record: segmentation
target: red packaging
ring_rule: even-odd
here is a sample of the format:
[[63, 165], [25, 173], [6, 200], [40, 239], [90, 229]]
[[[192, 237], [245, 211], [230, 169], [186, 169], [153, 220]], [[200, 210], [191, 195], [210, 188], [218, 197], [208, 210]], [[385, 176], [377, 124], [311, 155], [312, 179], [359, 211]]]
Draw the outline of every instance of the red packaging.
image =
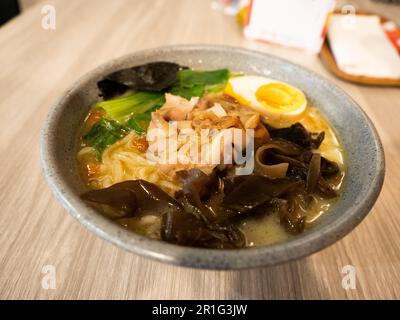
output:
[[385, 23], [382, 26], [385, 32], [390, 40], [396, 48], [399, 53], [400, 53], [400, 30], [393, 21], [389, 21]]

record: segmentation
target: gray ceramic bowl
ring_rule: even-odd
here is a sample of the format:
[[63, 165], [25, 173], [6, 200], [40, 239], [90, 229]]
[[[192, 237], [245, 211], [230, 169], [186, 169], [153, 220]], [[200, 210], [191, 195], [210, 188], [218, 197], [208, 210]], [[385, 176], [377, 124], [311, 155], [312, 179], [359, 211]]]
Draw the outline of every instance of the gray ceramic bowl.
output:
[[[238, 48], [215, 46], [194, 45], [157, 48], [131, 54], [112, 61], [101, 66], [85, 75], [69, 88], [58, 101], [48, 115], [41, 137], [41, 156], [45, 175], [52, 190], [68, 212], [92, 232], [104, 239], [122, 248], [137, 254], [164, 262], [188, 267], [214, 269], [238, 269], [273, 265], [305, 256], [322, 249], [340, 239], [353, 229], [367, 215], [377, 198], [381, 189], [384, 177], [384, 156], [382, 146], [374, 126], [356, 103], [343, 91], [316, 74], [290, 62], [262, 53]], [[97, 81], [110, 72], [127, 67], [160, 60], [175, 62], [195, 68], [213, 69], [224, 67], [249, 74], [263, 75], [291, 83], [305, 92], [310, 102], [321, 110], [328, 118], [336, 129], [346, 150], [347, 174], [341, 198], [328, 214], [324, 215], [313, 228], [286, 242], [269, 246], [236, 250], [218, 250], [183, 247], [149, 239], [129, 231], [109, 221], [81, 200], [79, 196], [85, 189], [78, 175], [76, 159], [77, 141], [77, 132], [90, 107], [98, 98]]]

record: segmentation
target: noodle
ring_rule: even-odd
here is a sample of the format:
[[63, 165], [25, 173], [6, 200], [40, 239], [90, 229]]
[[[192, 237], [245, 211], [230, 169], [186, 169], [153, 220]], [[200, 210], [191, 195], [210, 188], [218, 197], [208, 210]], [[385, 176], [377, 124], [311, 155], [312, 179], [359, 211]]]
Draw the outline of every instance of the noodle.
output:
[[[131, 141], [139, 136], [134, 132], [132, 132], [119, 141], [105, 149], [102, 155], [102, 162], [99, 166], [99, 170], [94, 175], [87, 177], [89, 184], [96, 188], [105, 188], [117, 183], [124, 181], [142, 179], [158, 185], [165, 191], [171, 195], [180, 189], [178, 182], [159, 171], [155, 163], [147, 159], [145, 153], [140, 153], [136, 148], [132, 146]], [[78, 160], [82, 166], [88, 166], [87, 155], [94, 154], [94, 149], [90, 147], [83, 147], [78, 153]]]

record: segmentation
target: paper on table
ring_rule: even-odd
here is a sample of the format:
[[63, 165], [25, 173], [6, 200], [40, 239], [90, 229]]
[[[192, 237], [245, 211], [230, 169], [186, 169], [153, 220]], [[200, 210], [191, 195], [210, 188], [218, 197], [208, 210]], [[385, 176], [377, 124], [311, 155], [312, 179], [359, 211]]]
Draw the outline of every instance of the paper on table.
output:
[[272, 42], [287, 46], [291, 46], [305, 49], [315, 53], [319, 52], [325, 35], [324, 31], [328, 13], [332, 12], [335, 4], [335, 0], [252, 0], [248, 23], [245, 28], [244, 33], [247, 38]]
[[391, 78], [395, 79], [400, 78], [400, 58], [396, 50], [387, 37], [381, 26], [379, 16], [353, 15], [354, 16], [337, 15], [332, 15], [329, 23], [328, 32], [329, 43], [337, 64], [340, 69], [345, 72], [352, 75], [382, 78]]

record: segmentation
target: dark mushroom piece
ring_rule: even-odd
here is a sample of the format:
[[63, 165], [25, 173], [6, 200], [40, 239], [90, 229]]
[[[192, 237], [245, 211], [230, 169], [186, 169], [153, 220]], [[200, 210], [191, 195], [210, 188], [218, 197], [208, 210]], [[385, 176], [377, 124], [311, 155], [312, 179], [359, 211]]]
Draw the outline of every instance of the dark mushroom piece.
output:
[[283, 174], [286, 168], [285, 176], [292, 179], [306, 181], [308, 192], [314, 192], [325, 198], [332, 198], [337, 196], [337, 194], [326, 180], [337, 175], [340, 171], [339, 167], [336, 163], [325, 158], [319, 155], [314, 154], [311, 150], [304, 148], [290, 141], [287, 141], [282, 138], [275, 138], [267, 144], [261, 147], [256, 151], [255, 168], [255, 173], [269, 176], [272, 174]]
[[329, 160], [323, 157], [321, 157], [321, 173], [322, 177], [327, 178], [333, 177], [337, 175], [340, 171], [340, 169], [337, 163]]
[[312, 192], [314, 191], [320, 177], [321, 171], [321, 155], [317, 153], [314, 153], [310, 161], [308, 169], [306, 184], [306, 188], [307, 192]]
[[245, 246], [245, 239], [243, 234], [240, 230], [233, 226], [224, 228], [218, 227], [211, 228], [205, 224], [205, 222], [189, 213], [182, 214], [177, 212], [171, 212], [162, 216], [162, 220], [161, 235], [163, 240], [169, 242], [187, 246], [205, 247], [207, 248], [226, 249], [241, 248]]
[[246, 179], [237, 186], [228, 194], [224, 198], [222, 202], [222, 206], [229, 209], [237, 211], [240, 214], [249, 213], [258, 207], [270, 201], [274, 198], [279, 198], [297, 186], [301, 182], [283, 178], [275, 179], [256, 175], [246, 176]]
[[82, 199], [97, 204], [106, 205], [116, 210], [116, 218], [131, 217], [138, 214], [152, 214], [161, 215], [166, 212], [173, 211], [182, 210], [180, 204], [157, 186], [144, 180], [136, 180], [132, 181], [127, 181], [115, 184], [107, 188], [96, 190], [90, 190], [81, 195]]
[[182, 185], [182, 190], [175, 195], [177, 199], [186, 204], [186, 207], [191, 206], [194, 212], [208, 224], [209, 224], [216, 220], [216, 215], [203, 203], [218, 189], [218, 178], [215, 172], [208, 176], [205, 173], [198, 169], [193, 169], [186, 171], [180, 171], [176, 173]]
[[[190, 191], [194, 197], [189, 199], [195, 199], [194, 204], [189, 202], [185, 204], [183, 200], [178, 198], [181, 202], [171, 197], [157, 186], [149, 182], [142, 180], [127, 181], [115, 184], [108, 188], [88, 191], [81, 196], [84, 200], [95, 204], [104, 205], [112, 208], [115, 212], [111, 218], [118, 221], [124, 218], [129, 218], [148, 215], [155, 215], [161, 217], [161, 229], [160, 231], [161, 239], [176, 244], [201, 247], [214, 248], [239, 248], [245, 246], [245, 238], [241, 231], [234, 226], [221, 226], [215, 223], [206, 223], [202, 217], [205, 213], [201, 211], [206, 207], [202, 203], [201, 197], [204, 196], [211, 180], [203, 179], [206, 177], [197, 172], [190, 172], [186, 174], [188, 181], [185, 190]], [[197, 205], [201, 204], [200, 209], [193, 204]], [[200, 214], [195, 214], [200, 211]]]
[[272, 138], [274, 139], [278, 138], [290, 141], [304, 148], [309, 149], [318, 149], [323, 140], [324, 140], [325, 134], [324, 132], [318, 133], [311, 133], [307, 131], [301, 123], [296, 123], [286, 128], [278, 128], [268, 127], [268, 131], [269, 131]]

